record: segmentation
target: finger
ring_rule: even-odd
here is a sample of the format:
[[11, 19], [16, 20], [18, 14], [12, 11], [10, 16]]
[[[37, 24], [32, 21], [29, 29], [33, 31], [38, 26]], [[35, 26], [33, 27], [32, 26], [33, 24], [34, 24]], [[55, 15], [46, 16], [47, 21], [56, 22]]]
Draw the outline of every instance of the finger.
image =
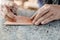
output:
[[15, 18], [15, 15], [12, 13], [7, 13], [6, 15], [10, 17], [11, 18]]
[[6, 4], [5, 6], [8, 12], [10, 11], [10, 9]]
[[48, 18], [41, 22], [41, 24], [45, 24], [50, 22], [54, 20], [54, 16], [52, 16]]
[[35, 12], [35, 13], [31, 18], [31, 19], [35, 19], [34, 18], [40, 10], [39, 8], [39, 10]]
[[42, 7], [37, 13], [36, 17], [34, 18], [33, 22], [34, 24], [37, 20], [38, 19], [41, 17], [43, 16], [41, 15], [43, 15], [49, 11], [51, 9], [49, 7], [45, 8], [46, 7]]
[[8, 6], [6, 5], [5, 6], [8, 10]]
[[35, 22], [35, 25], [38, 25], [44, 20], [51, 16], [52, 16], [52, 12], [49, 12], [46, 14]]
[[35, 13], [31, 18], [31, 19], [35, 19], [33, 18], [37, 15], [41, 8], [35, 12]]
[[32, 21], [36, 15], [36, 13], [31, 17]]

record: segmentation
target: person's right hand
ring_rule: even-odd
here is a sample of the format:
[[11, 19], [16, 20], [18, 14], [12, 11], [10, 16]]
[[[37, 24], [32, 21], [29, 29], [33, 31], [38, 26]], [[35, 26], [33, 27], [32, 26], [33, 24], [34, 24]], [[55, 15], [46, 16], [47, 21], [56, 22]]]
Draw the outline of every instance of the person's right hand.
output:
[[7, 20], [11, 20], [12, 18], [12, 20], [16, 21], [15, 17], [16, 17], [12, 11], [11, 13], [10, 7], [6, 5], [5, 6], [7, 10], [6, 16]]

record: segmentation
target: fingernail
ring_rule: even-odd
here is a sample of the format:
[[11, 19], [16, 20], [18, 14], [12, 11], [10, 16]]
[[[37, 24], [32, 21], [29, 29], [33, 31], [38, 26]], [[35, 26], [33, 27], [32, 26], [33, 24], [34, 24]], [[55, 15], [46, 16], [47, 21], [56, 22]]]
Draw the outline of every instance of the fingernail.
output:
[[36, 21], [35, 25], [39, 25]]
[[43, 22], [41, 22], [41, 24], [46, 24]]
[[35, 21], [32, 22], [35, 23]]

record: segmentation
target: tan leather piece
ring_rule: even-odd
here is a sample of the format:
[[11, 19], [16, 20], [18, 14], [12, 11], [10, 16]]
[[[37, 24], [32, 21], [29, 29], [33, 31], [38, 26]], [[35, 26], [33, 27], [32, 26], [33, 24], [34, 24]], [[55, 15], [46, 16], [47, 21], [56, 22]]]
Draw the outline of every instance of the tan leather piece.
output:
[[16, 22], [13, 21], [15, 20], [11, 21], [8, 20], [3, 24], [8, 25], [33, 25], [32, 22], [32, 20], [30, 18], [22, 16], [16, 16]]

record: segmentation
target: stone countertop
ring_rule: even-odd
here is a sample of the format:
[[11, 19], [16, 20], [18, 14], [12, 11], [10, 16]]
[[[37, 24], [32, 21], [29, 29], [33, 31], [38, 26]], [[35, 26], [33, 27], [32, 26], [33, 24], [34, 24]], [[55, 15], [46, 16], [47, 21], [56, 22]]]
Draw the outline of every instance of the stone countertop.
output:
[[[1, 14], [1, 11], [0, 13], [0, 40], [60, 40], [60, 21], [56, 21], [49, 23], [45, 25], [33, 26], [5, 26], [3, 23], [5, 22], [4, 18]], [[18, 15], [29, 16], [29, 17], [33, 15], [32, 14], [35, 12], [33, 11], [27, 11], [25, 10], [21, 11], [22, 10], [18, 11]]]

